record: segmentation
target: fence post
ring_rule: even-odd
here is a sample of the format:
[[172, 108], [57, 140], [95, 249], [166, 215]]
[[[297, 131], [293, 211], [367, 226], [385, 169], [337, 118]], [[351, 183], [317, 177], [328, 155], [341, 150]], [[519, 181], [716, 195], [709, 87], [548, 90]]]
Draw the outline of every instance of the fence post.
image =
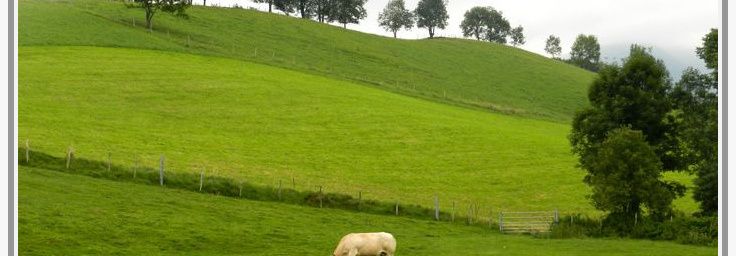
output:
[[29, 139], [27, 139], [25, 145], [25, 149], [26, 163], [29, 163], [30, 161], [30, 152], [29, 154], [30, 148], [29, 143]]
[[69, 146], [69, 148], [67, 150], [66, 168], [67, 169], [71, 168], [70, 167], [72, 155], [72, 150], [73, 150], [71, 146]]
[[454, 200], [452, 203], [452, 204], [451, 222], [453, 222], [455, 221], [455, 206], [456, 204]]
[[295, 192], [296, 190], [295, 183], [295, 179], [292, 175], [292, 188]]
[[111, 152], [108, 152], [108, 158], [107, 167], [107, 171], [110, 171], [111, 169]]
[[164, 176], [165, 160], [165, 156], [163, 155], [161, 155], [160, 160], [160, 167], [159, 176], [160, 186], [164, 186]]
[[137, 157], [136, 158], [135, 162], [134, 160], [134, 164], [133, 171], [134, 169], [133, 175], [133, 179], [135, 179], [136, 178], [138, 165], [139, 164], [138, 161], [139, 161]]
[[399, 214], [399, 200], [397, 200], [395, 207], [395, 215], [398, 216]]
[[321, 186], [319, 186], [319, 198], [320, 208], [323, 208], [323, 187]]
[[558, 209], [555, 209], [554, 216], [554, 222], [556, 225], [559, 221], [559, 216]]
[[503, 218], [504, 216], [503, 212], [500, 212], [499, 215], [499, 231], [502, 232], [503, 232], [504, 222]]
[[242, 192], [243, 184], [242, 180], [239, 185], [239, 197], [242, 197]]
[[282, 198], [282, 182], [283, 181], [279, 180], [278, 191], [278, 195], [277, 193], [278, 199], [279, 200], [283, 199]]
[[358, 209], [360, 212], [362, 200], [362, 191], [359, 191], [358, 200]]
[[199, 191], [201, 192], [203, 188], [204, 174], [204, 168], [203, 168], [200, 173], [200, 182]]
[[635, 213], [635, 220], [634, 225], [636, 226], [638, 222], [638, 213]]
[[438, 197], [436, 194], [434, 198], [435, 212], [435, 220], [439, 221], [439, 202]]

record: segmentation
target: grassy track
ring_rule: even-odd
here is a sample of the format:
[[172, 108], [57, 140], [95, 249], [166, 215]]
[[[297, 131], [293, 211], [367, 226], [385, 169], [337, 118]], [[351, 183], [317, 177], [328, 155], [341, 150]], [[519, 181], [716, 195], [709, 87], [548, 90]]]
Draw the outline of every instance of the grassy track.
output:
[[688, 246], [670, 243], [635, 240], [575, 239], [556, 240], [531, 238], [526, 236], [502, 235], [484, 228], [445, 223], [318, 209], [234, 199], [134, 184], [114, 182], [44, 170], [21, 167], [19, 175], [19, 250], [25, 255], [329, 255], [340, 236], [348, 232], [381, 230], [394, 233], [398, 241], [397, 255], [666, 255], [716, 255], [716, 248]]
[[150, 34], [143, 26], [143, 10], [127, 8], [120, 2], [82, 0], [65, 1], [21, 0], [19, 6], [19, 45], [81, 45], [155, 49], [226, 57], [263, 63], [330, 77], [358, 81], [384, 89], [412, 96], [566, 123], [575, 111], [586, 104], [585, 92], [594, 75], [590, 72], [531, 53], [508, 46], [457, 39], [417, 40], [398, 40], [346, 30], [333, 26], [282, 16], [240, 9], [194, 7], [189, 10], [190, 19], [177, 19], [165, 14], [156, 14], [154, 31]]

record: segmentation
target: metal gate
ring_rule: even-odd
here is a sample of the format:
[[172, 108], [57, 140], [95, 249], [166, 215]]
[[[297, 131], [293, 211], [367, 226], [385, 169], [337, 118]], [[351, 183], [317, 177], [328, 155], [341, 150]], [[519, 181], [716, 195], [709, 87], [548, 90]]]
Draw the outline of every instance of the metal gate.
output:
[[499, 215], [499, 228], [502, 233], [545, 233], [550, 231], [551, 227], [559, 221], [559, 215], [556, 209], [555, 211], [518, 212], [501, 212]]

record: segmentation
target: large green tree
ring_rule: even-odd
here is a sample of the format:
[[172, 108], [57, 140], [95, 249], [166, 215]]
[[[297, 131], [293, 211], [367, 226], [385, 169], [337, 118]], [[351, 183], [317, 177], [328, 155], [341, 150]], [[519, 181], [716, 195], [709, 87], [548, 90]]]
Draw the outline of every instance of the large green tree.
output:
[[397, 36], [397, 32], [402, 28], [411, 29], [414, 24], [414, 17], [412, 13], [405, 8], [404, 0], [390, 0], [384, 9], [379, 15], [378, 22], [379, 20], [379, 25], [388, 31], [392, 32], [395, 39]]
[[367, 0], [335, 0], [331, 7], [331, 11], [329, 15], [329, 21], [335, 21], [343, 25], [344, 28], [346, 28], [347, 24], [352, 23], [358, 24], [361, 19], [365, 18], [367, 14], [364, 5]]
[[[610, 218], [620, 222], [632, 223], [637, 215], [641, 215], [644, 206], [652, 214], [662, 216], [671, 212], [670, 206], [673, 200], [684, 193], [684, 186], [662, 181], [662, 165], [654, 149], [649, 145], [641, 131], [634, 131], [627, 127], [611, 130], [592, 157], [596, 160], [590, 163], [587, 168], [588, 173], [585, 177], [584, 182], [592, 187], [590, 198], [595, 208], [607, 212]], [[631, 225], [621, 225], [625, 227]]]
[[550, 35], [546, 41], [545, 50], [548, 53], [554, 58], [559, 57], [561, 53], [562, 49], [560, 45], [561, 42], [559, 37], [558, 37], [554, 35]]
[[[642, 47], [634, 45], [622, 66], [614, 65], [606, 65], [599, 72], [588, 92], [590, 107], [576, 114], [573, 121], [573, 129], [569, 137], [575, 154], [579, 157], [579, 165], [590, 174], [602, 160], [599, 152], [603, 143], [608, 137], [611, 131], [624, 127], [641, 132], [646, 143], [651, 146], [662, 171], [674, 171], [683, 169], [682, 152], [678, 138], [678, 132], [676, 118], [671, 113], [672, 105], [668, 96], [671, 81], [663, 63], [652, 56], [648, 50]], [[667, 183], [666, 189], [671, 196], [662, 198], [668, 198], [681, 195], [683, 187], [675, 183]], [[629, 208], [624, 214], [636, 214], [638, 210]]]
[[420, 0], [415, 11], [415, 15], [417, 18], [417, 27], [422, 28], [427, 28], [429, 33], [429, 38], [434, 38], [435, 33], [437, 28], [443, 29], [448, 25], [447, 21], [449, 18], [446, 8], [447, 3], [446, 0]]
[[718, 61], [717, 30], [714, 29], [704, 37], [702, 47], [697, 48], [696, 52], [711, 70], [710, 74], [701, 74], [697, 69], [689, 68], [684, 71], [680, 80], [672, 92], [671, 96], [681, 114], [681, 132], [682, 140], [687, 148], [686, 158], [689, 165], [689, 169], [696, 174], [695, 187], [693, 194], [694, 199], [699, 202], [702, 213], [708, 215], [716, 214], [718, 209], [718, 92]]
[[509, 35], [511, 39], [511, 44], [515, 46], [517, 46], [525, 44], [525, 37], [523, 33], [523, 28], [522, 26], [518, 26], [514, 28], [509, 32]]
[[486, 29], [486, 25], [490, 17], [490, 7], [474, 7], [469, 10], [465, 12], [463, 21], [462, 21], [460, 26], [464, 37], [468, 37], [473, 36], [477, 40], [485, 39]]
[[144, 9], [145, 13], [146, 26], [149, 30], [153, 30], [153, 23], [152, 21], [155, 14], [159, 12], [164, 12], [171, 13], [178, 17], [187, 17], [186, 9], [191, 6], [191, 2], [188, 0], [134, 0], [138, 7]]
[[584, 35], [582, 34], [577, 36], [577, 37], [573, 44], [570, 54], [570, 62], [578, 66], [591, 71], [598, 71], [600, 64], [599, 65], [600, 58], [600, 46], [597, 39], [594, 35]]
[[486, 23], [486, 40], [497, 43], [504, 44], [508, 41], [506, 39], [509, 34], [511, 28], [509, 22], [503, 17], [503, 13], [493, 8], [490, 8], [490, 15]]

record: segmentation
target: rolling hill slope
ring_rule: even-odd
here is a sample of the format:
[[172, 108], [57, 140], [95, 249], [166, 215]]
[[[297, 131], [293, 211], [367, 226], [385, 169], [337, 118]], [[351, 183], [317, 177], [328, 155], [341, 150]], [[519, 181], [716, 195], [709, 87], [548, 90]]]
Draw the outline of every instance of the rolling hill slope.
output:
[[288, 184], [294, 177], [301, 189], [314, 189], [319, 184], [332, 191], [354, 194], [363, 191], [367, 197], [430, 205], [433, 195], [467, 205], [471, 201], [499, 209], [559, 209], [569, 211], [591, 211], [584, 197], [587, 189], [581, 181], [583, 173], [575, 168], [566, 138], [569, 126], [556, 123], [489, 113], [407, 97], [343, 81], [256, 64], [226, 59], [148, 50], [83, 47], [21, 47], [19, 51], [19, 140], [30, 139], [32, 149], [63, 157], [68, 146], [73, 146], [78, 157], [105, 160], [109, 151], [115, 163], [132, 166], [137, 157], [145, 166], [156, 167], [159, 154], [166, 154], [168, 167], [175, 171], [198, 172], [205, 167], [207, 172], [274, 186], [281, 180]]
[[195, 6], [189, 10], [190, 19], [177, 19], [165, 14], [158, 14], [154, 20], [154, 30], [151, 34], [143, 26], [143, 13], [141, 9], [127, 8], [120, 2], [83, 0], [67, 1], [21, 0], [19, 6], [19, 44], [23, 46], [40, 45], [69, 45], [122, 47], [164, 50], [218, 56], [251, 61], [346, 80], [355, 81], [406, 95], [500, 112], [561, 122], [569, 121], [574, 111], [585, 105], [585, 92], [594, 75], [578, 68], [509, 46], [455, 39], [421, 40], [399, 40], [361, 33], [315, 22], [249, 10]]
[[536, 239], [526, 236], [501, 235], [482, 227], [354, 213], [336, 210], [308, 208], [274, 203], [264, 203], [126, 183], [120, 183], [32, 168], [21, 167], [19, 171], [18, 246], [22, 255], [329, 255], [340, 237], [346, 233], [360, 231], [390, 231], [398, 240], [397, 255], [645, 255], [714, 255], [717, 248], [689, 246], [665, 242], [610, 239]]

